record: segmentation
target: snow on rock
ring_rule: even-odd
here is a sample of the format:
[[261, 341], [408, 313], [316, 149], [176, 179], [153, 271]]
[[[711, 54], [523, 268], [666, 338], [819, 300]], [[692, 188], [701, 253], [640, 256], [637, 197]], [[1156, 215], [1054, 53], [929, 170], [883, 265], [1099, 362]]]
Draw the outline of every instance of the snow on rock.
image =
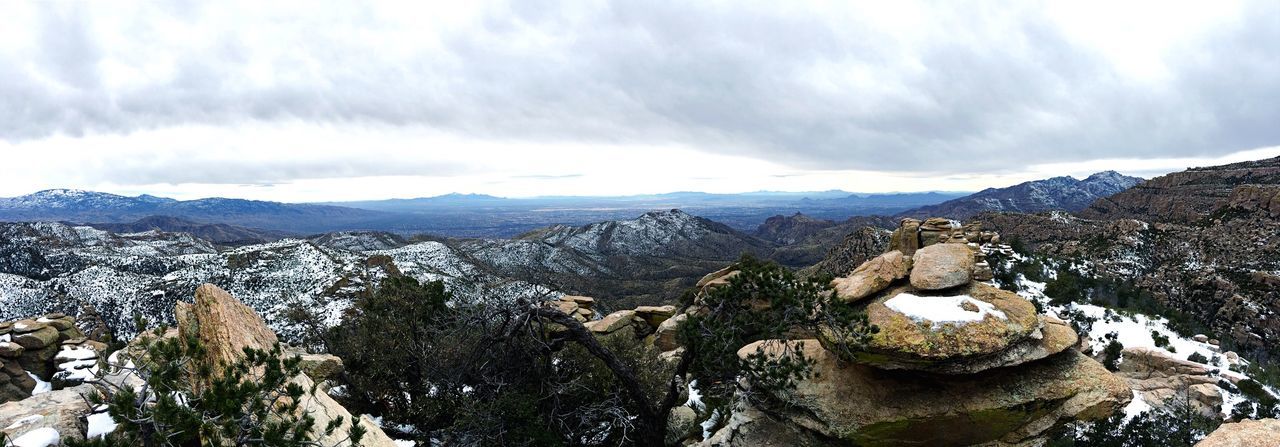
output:
[[42, 427], [23, 434], [12, 441], [13, 447], [38, 447], [57, 446], [60, 440], [60, 434], [56, 429], [48, 427]]
[[1124, 408], [1125, 418], [1126, 421], [1144, 412], [1152, 410], [1152, 406], [1144, 400], [1142, 393], [1137, 390], [1132, 390], [1133, 396], [1129, 404]]
[[117, 423], [106, 410], [106, 406], [101, 406], [95, 409], [96, 412], [86, 417], [87, 423], [87, 429], [86, 438], [91, 439], [104, 436], [114, 431], [117, 427]]
[[1006, 315], [992, 304], [987, 302], [975, 299], [968, 295], [946, 296], [933, 296], [923, 297], [908, 293], [902, 293], [884, 302], [884, 306], [903, 314], [915, 321], [929, 321], [936, 325], [947, 323], [955, 323], [960, 324], [981, 321], [989, 315], [1002, 319], [1007, 319]]
[[36, 383], [36, 385], [30, 394], [34, 395], [44, 393], [52, 391], [52, 386], [50, 382], [43, 381], [37, 376], [27, 371], [27, 375], [33, 379]]

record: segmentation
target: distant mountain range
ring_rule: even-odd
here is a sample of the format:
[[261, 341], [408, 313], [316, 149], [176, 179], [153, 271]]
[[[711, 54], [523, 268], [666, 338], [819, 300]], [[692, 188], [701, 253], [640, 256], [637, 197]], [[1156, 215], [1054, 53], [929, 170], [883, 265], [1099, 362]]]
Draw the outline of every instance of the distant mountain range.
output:
[[[132, 197], [90, 191], [54, 189], [14, 198], [0, 198], [0, 221], [56, 221], [92, 224], [117, 231], [156, 229], [208, 234], [217, 243], [234, 243], [242, 235], [245, 242], [276, 239], [279, 233], [306, 234], [358, 230], [386, 231], [403, 235], [427, 233], [451, 237], [511, 237], [539, 228], [555, 225], [583, 225], [593, 222], [628, 219], [644, 212], [676, 208], [720, 222], [742, 231], [750, 231], [774, 214], [800, 212], [820, 218], [842, 220], [854, 215], [889, 214], [962, 196], [962, 193], [938, 193], [857, 194], [841, 191], [716, 194], [691, 192], [617, 197], [564, 197], [506, 198], [473, 194], [455, 194], [426, 198], [315, 204], [299, 204], [219, 198], [182, 201], [145, 195]], [[198, 230], [193, 226], [227, 224], [242, 228], [209, 228]], [[167, 222], [158, 216], [182, 220]]]
[[169, 216], [204, 224], [218, 223], [296, 233], [317, 233], [339, 229], [376, 228], [393, 220], [395, 216], [375, 211], [325, 205], [295, 204], [237, 199], [216, 198], [182, 201], [145, 195], [130, 197], [98, 192], [64, 189], [54, 189], [14, 198], [0, 198], [0, 221], [60, 221], [106, 223], [129, 223], [154, 216]]
[[1099, 199], [1108, 197], [1126, 190], [1142, 182], [1142, 178], [1126, 176], [1113, 171], [1105, 171], [1091, 175], [1083, 180], [1067, 176], [1055, 177], [1043, 180], [1031, 181], [1004, 188], [990, 188], [971, 195], [932, 205], [923, 206], [900, 214], [900, 216], [922, 218], [939, 216], [962, 220], [982, 212], [993, 211], [1028, 213], [1055, 210], [1060, 210], [1073, 212], [1082, 210]]

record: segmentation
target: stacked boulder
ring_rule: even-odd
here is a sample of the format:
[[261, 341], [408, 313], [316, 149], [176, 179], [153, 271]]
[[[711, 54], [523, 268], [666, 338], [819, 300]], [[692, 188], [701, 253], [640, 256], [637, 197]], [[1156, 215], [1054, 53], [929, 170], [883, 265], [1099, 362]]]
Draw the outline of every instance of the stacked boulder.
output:
[[[812, 339], [765, 340], [745, 347], [738, 354], [792, 355], [798, 350], [812, 362], [812, 373], [793, 390], [747, 399], [745, 393], [725, 425], [703, 443], [713, 446], [782, 445], [1008, 446], [1041, 444], [1049, 430], [1067, 421], [1104, 418], [1130, 401], [1131, 393], [1125, 382], [1106, 370], [1102, 365], [1073, 349], [1080, 338], [1070, 326], [1052, 317], [1037, 314], [1033, 304], [1017, 294], [982, 283], [982, 244], [998, 243], [998, 235], [982, 231], [979, 224], [964, 225], [936, 217], [922, 222], [906, 218], [891, 238], [890, 250], [832, 282], [842, 304], [862, 310], [879, 330], [865, 344], [837, 327], [822, 328]], [[719, 272], [705, 286], [732, 274]]]
[[[664, 326], [673, 326], [666, 322], [676, 315], [677, 308], [671, 305], [659, 306], [640, 306], [634, 309], [616, 311], [603, 316], [599, 319], [591, 319], [596, 315], [593, 298], [583, 296], [565, 295], [559, 299], [548, 301], [546, 305], [555, 307], [578, 320], [597, 337], [625, 336], [644, 339], [651, 344], [661, 345], [674, 343], [674, 327], [668, 327], [664, 333]], [[665, 341], [660, 341], [659, 337], [665, 337]]]
[[75, 318], [59, 313], [51, 313], [38, 318], [0, 323], [0, 403], [29, 397], [37, 384], [36, 378], [42, 381], [52, 380], [56, 369], [55, 358], [62, 349], [62, 343], [72, 340], [85, 340], [84, 336], [76, 326]]

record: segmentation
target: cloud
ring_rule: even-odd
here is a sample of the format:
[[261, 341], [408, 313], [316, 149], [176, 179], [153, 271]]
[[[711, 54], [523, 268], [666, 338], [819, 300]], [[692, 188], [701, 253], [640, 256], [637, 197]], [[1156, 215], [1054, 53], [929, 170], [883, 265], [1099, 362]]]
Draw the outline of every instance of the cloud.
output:
[[[1212, 157], [1280, 142], [1280, 26], [1280, 6], [1273, 2], [1152, 3], [1068, 2], [1002, 4], [947, 2], [943, 3], [655, 2], [408, 2], [404, 4], [253, 2], [229, 3], [18, 3], [0, 19], [0, 140], [15, 146], [59, 137], [118, 136], [209, 126], [233, 133], [300, 122], [338, 129], [399, 129], [447, 133], [468, 144], [591, 145], [644, 148], [676, 145], [710, 153], [761, 159], [802, 172], [845, 169], [886, 171], [914, 177], [1015, 171], [1029, 163], [1068, 163], [1110, 158]], [[176, 134], [171, 156], [100, 166], [104, 181], [143, 183], [277, 183], [301, 178], [463, 174], [484, 167], [484, 159], [438, 161], [440, 148], [398, 149], [398, 165], [367, 157], [361, 148], [313, 160], [297, 149], [261, 146], [240, 158], [191, 157], [217, 148], [187, 149]]]

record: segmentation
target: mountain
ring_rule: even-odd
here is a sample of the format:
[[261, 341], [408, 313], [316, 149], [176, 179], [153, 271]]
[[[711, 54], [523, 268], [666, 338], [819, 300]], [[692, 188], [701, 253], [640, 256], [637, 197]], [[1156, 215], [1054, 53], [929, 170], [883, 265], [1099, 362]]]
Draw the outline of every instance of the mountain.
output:
[[197, 285], [207, 282], [221, 286], [264, 315], [273, 329], [295, 340], [308, 332], [291, 319], [300, 312], [312, 313], [327, 324], [335, 324], [353, 300], [374, 289], [386, 275], [405, 274], [422, 281], [443, 280], [457, 299], [470, 301], [540, 299], [565, 292], [595, 296], [603, 310], [671, 301], [699, 278], [749, 252], [766, 258], [775, 246], [715, 222], [676, 210], [646, 213], [636, 218], [577, 226], [553, 226], [512, 239], [434, 240], [420, 241], [380, 232], [340, 232], [231, 248], [221, 247], [187, 233], [154, 230], [119, 234], [90, 227], [53, 222], [0, 223], [0, 321], [57, 311], [75, 315], [84, 304], [95, 306], [109, 326], [126, 334], [131, 330], [134, 312], [158, 322], [171, 318], [174, 299], [189, 296]]
[[580, 226], [559, 225], [533, 231], [511, 240], [497, 239], [465, 241], [458, 244], [459, 250], [501, 275], [539, 284], [556, 284], [560, 291], [606, 298], [605, 307], [624, 308], [638, 304], [653, 304], [674, 299], [703, 275], [720, 268], [747, 252], [766, 258], [773, 250], [773, 245], [713, 221], [676, 210], [646, 213], [635, 219], [601, 222]]
[[1004, 188], [990, 188], [971, 195], [933, 205], [925, 206], [901, 213], [900, 215], [921, 218], [940, 216], [956, 219], [966, 219], [983, 211], [1032, 212], [1055, 210], [1078, 211], [1085, 208], [1098, 199], [1116, 194], [1142, 182], [1141, 178], [1125, 176], [1112, 170], [1093, 174], [1082, 181], [1068, 176], [1027, 182]]
[[397, 217], [387, 213], [326, 205], [295, 204], [237, 199], [215, 198], [182, 201], [145, 195], [130, 197], [112, 194], [77, 190], [53, 189], [13, 198], [0, 198], [0, 221], [60, 221], [114, 223], [127, 223], [157, 215], [170, 216], [202, 223], [223, 223], [277, 231], [309, 233], [347, 229], [378, 227]]
[[140, 233], [152, 231], [175, 233], [186, 233], [219, 245], [230, 245], [234, 246], [266, 243], [293, 236], [292, 233], [279, 231], [255, 229], [226, 224], [206, 224], [171, 216], [150, 216], [132, 222], [124, 223], [91, 223], [86, 225], [102, 230], [118, 233]]
[[1251, 185], [1271, 186], [1280, 185], [1280, 157], [1268, 159], [1236, 163], [1218, 166], [1193, 168], [1148, 180], [1126, 191], [1097, 201], [1079, 213], [1081, 217], [1092, 219], [1106, 219], [1129, 218], [1158, 222], [1192, 223], [1229, 204], [1237, 189]]
[[1017, 241], [1041, 254], [1055, 258], [1076, 260], [1095, 276], [1134, 285], [1160, 305], [1200, 323], [1237, 350], [1259, 352], [1269, 355], [1280, 353], [1271, 341], [1280, 337], [1280, 288], [1280, 192], [1280, 157], [1263, 160], [1193, 169], [1152, 179], [1128, 191], [1098, 201], [1080, 215], [1101, 218], [1085, 219], [1061, 212], [1035, 214], [987, 213], [976, 217], [1011, 241]]
[[896, 228], [898, 219], [886, 216], [856, 216], [841, 222], [815, 218], [799, 213], [789, 216], [777, 215], [769, 218], [755, 230], [754, 236], [775, 243], [777, 247], [770, 256], [772, 260], [787, 266], [797, 268], [810, 266], [824, 259], [834, 247], [844, 245], [846, 238], [856, 233], [883, 231], [890, 228]]

